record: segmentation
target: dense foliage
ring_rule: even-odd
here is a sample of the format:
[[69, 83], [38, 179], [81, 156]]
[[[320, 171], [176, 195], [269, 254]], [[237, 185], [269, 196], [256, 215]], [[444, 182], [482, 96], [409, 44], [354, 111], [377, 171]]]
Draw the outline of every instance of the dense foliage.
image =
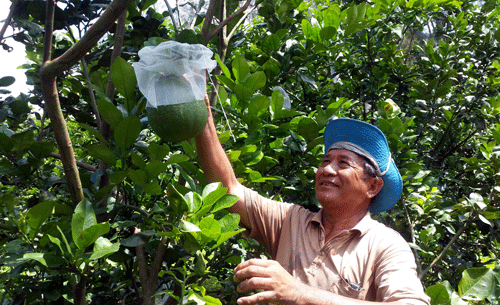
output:
[[[138, 90], [132, 65], [140, 48], [167, 40], [205, 44], [215, 52], [221, 72], [210, 76], [208, 92], [213, 92], [212, 105], [219, 136], [241, 182], [267, 196], [318, 209], [313, 187], [315, 171], [323, 155], [322, 131], [331, 116], [360, 119], [379, 126], [386, 135], [404, 182], [404, 195], [393, 210], [373, 216], [403, 234], [414, 251], [420, 275], [433, 304], [497, 303], [500, 296], [500, 78], [500, 6], [497, 0], [479, 2], [451, 0], [374, 0], [367, 2], [272, 0], [259, 1], [257, 16], [242, 22], [243, 14], [227, 24], [230, 35], [207, 36], [206, 17], [197, 9], [196, 20], [179, 25], [177, 17], [181, 6], [165, 11], [154, 10], [155, 0], [135, 0], [129, 5], [122, 38], [119, 21], [78, 64], [57, 77], [57, 92], [78, 167], [84, 200], [75, 203], [60, 151], [42, 91], [40, 73], [43, 61], [46, 0], [17, 1], [11, 26], [17, 30], [14, 39], [26, 44], [27, 76], [33, 90], [17, 97], [9, 96], [8, 86], [16, 80], [6, 74], [0, 80], [0, 243], [0, 304], [119, 304], [164, 304], [233, 304], [238, 296], [231, 280], [232, 268], [244, 259], [264, 254], [256, 242], [242, 238], [237, 216], [224, 211], [237, 200], [218, 184], [207, 184], [199, 166], [194, 142], [165, 143], [150, 130], [144, 109], [146, 102]], [[52, 45], [54, 58], [69, 50], [101, 15], [110, 1], [57, 1]], [[120, 57], [113, 58], [113, 46], [123, 38]], [[237, 11], [238, 1], [223, 1], [230, 12]], [[108, 74], [116, 90], [109, 94]], [[0, 39], [6, 50], [10, 41]]]

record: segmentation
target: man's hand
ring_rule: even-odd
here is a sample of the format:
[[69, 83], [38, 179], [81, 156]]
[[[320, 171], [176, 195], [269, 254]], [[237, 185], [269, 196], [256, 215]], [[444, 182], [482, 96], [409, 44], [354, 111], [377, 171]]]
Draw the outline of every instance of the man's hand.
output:
[[237, 288], [239, 292], [243, 292], [251, 290], [260, 289], [265, 290], [249, 296], [239, 298], [237, 302], [241, 305], [259, 304], [269, 302], [276, 304], [298, 304], [301, 293], [305, 285], [288, 273], [278, 262], [272, 260], [252, 259], [239, 264], [234, 270], [234, 280], [240, 283]]

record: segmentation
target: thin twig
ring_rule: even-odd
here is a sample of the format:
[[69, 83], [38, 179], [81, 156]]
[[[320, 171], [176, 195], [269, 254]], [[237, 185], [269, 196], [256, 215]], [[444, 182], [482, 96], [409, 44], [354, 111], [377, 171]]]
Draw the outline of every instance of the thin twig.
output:
[[10, 10], [8, 15], [1, 30], [0, 31], [0, 43], [4, 38], [4, 36], [7, 29], [11, 22], [14, 12], [16, 6], [19, 0], [14, 0], [16, 1], [13, 1], [10, 7]]
[[[166, 5], [170, 16], [172, 21], [172, 24], [174, 28], [175, 33], [178, 34], [178, 30], [174, 17], [173, 11], [168, 1], [169, 0], [164, 0], [164, 1]], [[196, 20], [196, 16], [195, 14], [195, 18]]]
[[246, 10], [251, 2], [251, 0], [247, 0], [244, 5], [232, 14], [217, 25], [215, 29], [208, 34], [208, 41], [206, 37], [205, 40], [208, 43], [211, 39], [213, 37], [224, 27], [231, 21]]
[[[97, 168], [89, 164], [84, 163], [79, 161], [76, 161], [77, 166], [88, 170], [93, 172], [97, 171]], [[54, 153], [52, 152], [48, 154], [50, 156], [57, 159], [62, 160], [62, 158], [60, 154]]]
[[[410, 234], [411, 242], [416, 245], [416, 239], [414, 229], [414, 225], [412, 221], [411, 220], [407, 207], [405, 203], [405, 199], [402, 203], [404, 209], [407, 222], [410, 230]], [[418, 251], [416, 249], [412, 248], [411, 249], [414, 254], [417, 266], [417, 275], [418, 273], [419, 275], [422, 270], [420, 259], [418, 255]]]
[[457, 232], [455, 235], [448, 243], [443, 249], [441, 252], [431, 263], [423, 272], [418, 275], [419, 279], [422, 279], [426, 273], [428, 273], [434, 265], [436, 265], [444, 256], [450, 247], [457, 241], [460, 236], [465, 230], [476, 218], [471, 216]]

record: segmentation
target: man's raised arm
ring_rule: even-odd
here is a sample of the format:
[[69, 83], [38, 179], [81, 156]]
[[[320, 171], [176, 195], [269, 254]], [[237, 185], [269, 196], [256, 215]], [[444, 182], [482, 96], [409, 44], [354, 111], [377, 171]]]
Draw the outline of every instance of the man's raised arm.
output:
[[222, 182], [223, 186], [227, 188], [229, 193], [237, 196], [240, 198], [237, 203], [227, 210], [231, 212], [240, 214], [240, 221], [244, 226], [249, 227], [249, 221], [244, 202], [244, 188], [237, 180], [231, 164], [218, 138], [213, 119], [211, 110], [207, 96], [204, 97], [207, 104], [208, 112], [208, 120], [206, 125], [202, 132], [195, 138], [196, 142], [197, 150], [201, 166], [208, 183], [217, 182]]

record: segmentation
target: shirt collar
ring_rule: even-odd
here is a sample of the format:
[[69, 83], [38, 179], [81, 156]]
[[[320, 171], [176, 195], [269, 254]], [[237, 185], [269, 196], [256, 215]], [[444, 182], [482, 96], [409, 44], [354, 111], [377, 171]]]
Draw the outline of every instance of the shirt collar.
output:
[[[374, 220], [371, 217], [371, 215], [369, 211], [368, 211], [364, 217], [351, 229], [348, 231], [353, 232], [358, 232], [360, 236], [362, 236], [366, 234], [373, 225]], [[322, 218], [323, 212], [323, 208], [311, 218], [310, 222], [315, 222], [319, 224], [323, 227]]]

